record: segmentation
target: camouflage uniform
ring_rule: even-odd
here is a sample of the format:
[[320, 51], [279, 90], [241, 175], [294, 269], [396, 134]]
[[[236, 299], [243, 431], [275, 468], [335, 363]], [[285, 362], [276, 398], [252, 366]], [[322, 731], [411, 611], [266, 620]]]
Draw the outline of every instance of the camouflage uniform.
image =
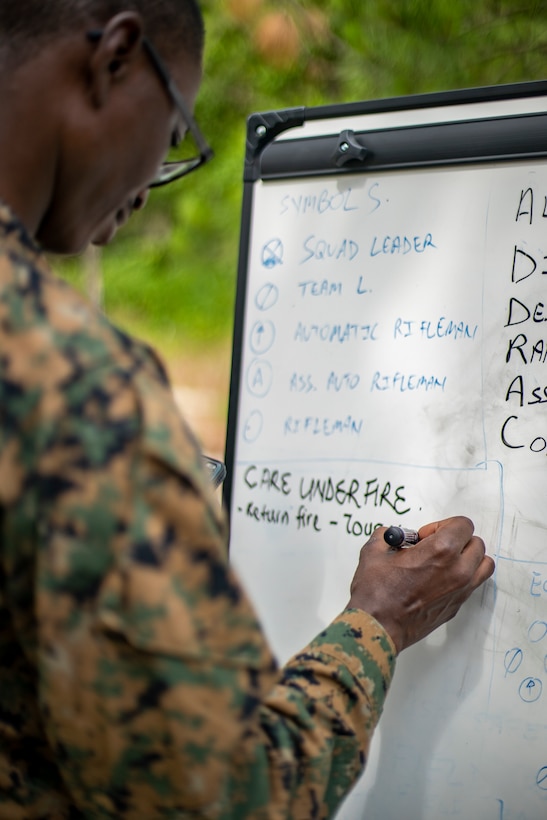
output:
[[49, 270], [42, 256], [8, 207], [0, 206], [0, 310], [1, 390], [0, 499], [2, 514], [2, 547], [0, 555], [0, 819], [119, 818], [322, 818], [330, 815], [359, 772], [393, 672], [395, 652], [390, 639], [373, 618], [356, 611], [345, 613], [279, 672], [249, 602], [226, 560], [226, 524], [202, 466], [198, 445], [177, 413], [162, 366], [150, 350], [119, 331]]

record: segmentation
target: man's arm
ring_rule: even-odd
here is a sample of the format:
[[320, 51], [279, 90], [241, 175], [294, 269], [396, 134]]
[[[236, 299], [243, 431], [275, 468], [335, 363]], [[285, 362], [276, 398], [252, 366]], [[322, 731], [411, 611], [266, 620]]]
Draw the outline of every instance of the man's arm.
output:
[[273, 765], [254, 771], [240, 785], [238, 795], [242, 805], [247, 806], [256, 793], [265, 792], [270, 782], [272, 807], [296, 818], [331, 817], [365, 764], [372, 733], [379, 719], [393, 671], [397, 652], [423, 638], [454, 616], [462, 604], [494, 571], [494, 562], [485, 554], [483, 540], [473, 535], [473, 524], [468, 518], [458, 517], [427, 525], [420, 530], [420, 544], [407, 550], [392, 550], [382, 538], [386, 528], [379, 528], [363, 548], [353, 582], [348, 608], [302, 652], [285, 666], [280, 683], [264, 701], [270, 711], [263, 710], [261, 729], [267, 729], [259, 751], [261, 761], [268, 757]]
[[[259, 713], [259, 722], [249, 733], [255, 752], [239, 765], [231, 784], [230, 805], [236, 817], [331, 818], [365, 765], [373, 732], [380, 716], [395, 665], [395, 654], [393, 644], [381, 626], [366, 613], [353, 610], [344, 612], [281, 670], [281, 680], [266, 697]], [[270, 807], [264, 814], [245, 814], [254, 806]]]

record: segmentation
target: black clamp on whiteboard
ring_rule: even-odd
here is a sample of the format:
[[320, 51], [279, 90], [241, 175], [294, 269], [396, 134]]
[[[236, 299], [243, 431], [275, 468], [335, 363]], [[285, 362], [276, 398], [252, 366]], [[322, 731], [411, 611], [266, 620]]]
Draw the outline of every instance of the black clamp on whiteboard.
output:
[[305, 116], [305, 107], [296, 108], [252, 114], [247, 120], [247, 139], [244, 177], [244, 181], [255, 181], [260, 178], [260, 170], [258, 162], [261, 153], [266, 146], [273, 141], [275, 137], [287, 130], [304, 124]]
[[339, 134], [337, 145], [333, 158], [334, 163], [338, 167], [342, 167], [350, 162], [364, 162], [368, 153], [367, 149], [358, 142], [352, 130], [346, 129]]

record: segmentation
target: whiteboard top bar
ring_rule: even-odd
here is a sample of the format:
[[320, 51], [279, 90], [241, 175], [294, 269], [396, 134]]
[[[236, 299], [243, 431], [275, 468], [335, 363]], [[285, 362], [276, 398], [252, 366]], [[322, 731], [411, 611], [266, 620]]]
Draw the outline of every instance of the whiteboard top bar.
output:
[[[382, 130], [388, 128], [430, 124], [518, 115], [533, 113], [541, 113], [547, 111], [547, 96], [500, 100], [427, 108], [404, 110], [395, 110], [387, 112], [353, 115], [351, 121], [353, 130]], [[301, 125], [284, 132], [277, 137], [276, 141], [338, 134], [348, 126], [348, 116], [345, 115], [326, 120], [307, 120]]]
[[[442, 123], [500, 120], [504, 118], [547, 113], [547, 81], [534, 82], [413, 95], [326, 106], [304, 107], [257, 113], [250, 115], [247, 125], [247, 146], [244, 180], [251, 182], [262, 177], [262, 155], [272, 147], [286, 145], [288, 141], [327, 138], [342, 134], [347, 128], [357, 132], [387, 131], [398, 128], [424, 127]], [[291, 176], [294, 168], [289, 167], [281, 174]], [[319, 172], [328, 173], [333, 170], [325, 165]], [[537, 156], [537, 145], [529, 155]]]

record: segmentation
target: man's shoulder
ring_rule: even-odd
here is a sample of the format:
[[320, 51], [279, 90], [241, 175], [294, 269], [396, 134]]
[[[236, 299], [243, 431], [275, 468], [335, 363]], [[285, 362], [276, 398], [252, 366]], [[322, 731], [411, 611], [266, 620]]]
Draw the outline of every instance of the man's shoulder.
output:
[[167, 381], [161, 363], [149, 348], [117, 327], [84, 295], [54, 272], [45, 256], [18, 231], [7, 232], [0, 206], [0, 344], [3, 356], [3, 372], [17, 372], [22, 379], [46, 387], [51, 380], [56, 382], [71, 373], [76, 377], [101, 371], [112, 369], [130, 374], [143, 368], [160, 381]]

